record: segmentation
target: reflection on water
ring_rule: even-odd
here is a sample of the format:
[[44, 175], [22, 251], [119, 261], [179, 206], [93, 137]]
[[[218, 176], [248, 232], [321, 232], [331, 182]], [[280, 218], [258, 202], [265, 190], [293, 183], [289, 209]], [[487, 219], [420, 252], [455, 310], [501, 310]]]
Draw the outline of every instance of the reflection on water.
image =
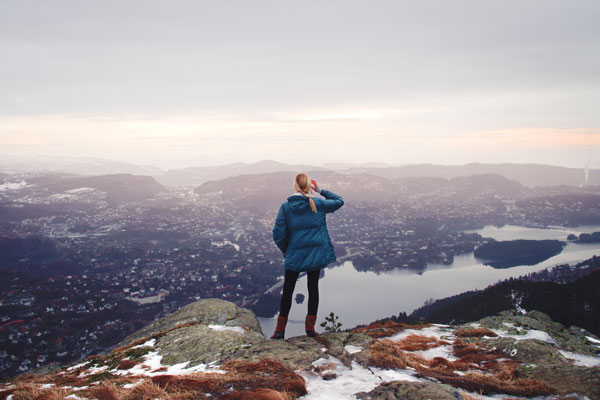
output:
[[[453, 263], [449, 265], [428, 264], [426, 269], [420, 275], [414, 271], [398, 269], [384, 273], [364, 272], [356, 271], [351, 262], [327, 269], [319, 284], [320, 290], [319, 322], [332, 311], [339, 315], [344, 328], [349, 328], [403, 312], [410, 313], [430, 298], [439, 299], [471, 290], [482, 289], [501, 280], [519, 276], [553, 267], [558, 264], [575, 263], [600, 254], [600, 244], [579, 244], [569, 243], [560, 254], [533, 266], [521, 266], [505, 269], [495, 269], [482, 263], [474, 257], [472, 253], [456, 256]], [[502, 228], [488, 227], [473, 232], [499, 240], [534, 239], [553, 239], [566, 240], [566, 236], [571, 233], [576, 234], [600, 231], [600, 226], [590, 226], [567, 229], [543, 229], [506, 226]], [[303, 305], [293, 304], [285, 337], [304, 335], [304, 318], [306, 314], [306, 301]], [[276, 318], [259, 318], [265, 334], [270, 335], [274, 329]], [[296, 292], [308, 296], [305, 277], [300, 279], [296, 286]]]

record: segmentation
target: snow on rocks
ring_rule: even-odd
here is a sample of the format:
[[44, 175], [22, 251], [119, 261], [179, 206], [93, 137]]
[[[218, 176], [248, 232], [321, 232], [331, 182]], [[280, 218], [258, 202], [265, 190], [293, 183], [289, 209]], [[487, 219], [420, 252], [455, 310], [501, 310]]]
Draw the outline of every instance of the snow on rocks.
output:
[[596, 367], [600, 366], [600, 357], [594, 357], [576, 353], [562, 350], [558, 350], [564, 357], [573, 362], [573, 364], [577, 366], [592, 367]]
[[556, 344], [556, 341], [546, 332], [538, 330], [529, 330], [525, 331], [521, 334], [515, 335], [509, 335], [506, 331], [495, 329], [490, 329], [500, 337], [505, 337], [514, 339], [518, 341], [522, 340], [526, 340], [533, 339], [542, 341], [553, 344]]
[[416, 380], [417, 378], [399, 371], [389, 370], [382, 370], [376, 369], [377, 373], [371, 369], [366, 368], [354, 361], [351, 362], [351, 367], [346, 367], [341, 361], [334, 357], [330, 356], [326, 359], [322, 358], [312, 363], [316, 368], [331, 364], [335, 367], [337, 378], [333, 381], [326, 381], [317, 373], [309, 371], [297, 371], [305, 380], [308, 394], [302, 397], [303, 400], [322, 400], [353, 399], [355, 393], [372, 390], [380, 384], [389, 380], [409, 379]]
[[144, 355], [144, 361], [129, 369], [124, 370], [116, 369], [110, 370], [111, 373], [117, 375], [155, 376], [160, 375], [183, 375], [198, 372], [205, 372], [224, 373], [226, 372], [221, 370], [213, 363], [196, 365], [188, 368], [189, 362], [185, 362], [172, 365], [162, 365], [161, 361], [163, 357], [156, 351], [152, 351]]
[[597, 347], [600, 348], [600, 340], [597, 339], [590, 336], [586, 336], [586, 339], [590, 342], [594, 344], [596, 348]]
[[362, 347], [358, 346], [350, 345], [346, 345], [344, 348], [344, 350], [350, 354], [354, 354], [362, 351], [363, 349]]
[[406, 338], [411, 335], [418, 335], [428, 337], [433, 337], [439, 340], [449, 340], [454, 339], [453, 328], [448, 325], [439, 324], [436, 324], [420, 329], [405, 329], [397, 334], [387, 338], [382, 339], [388, 339], [396, 342]]
[[238, 326], [234, 326], [216, 325], [209, 325], [209, 328], [216, 331], [230, 331], [239, 333], [244, 334], [244, 329]]

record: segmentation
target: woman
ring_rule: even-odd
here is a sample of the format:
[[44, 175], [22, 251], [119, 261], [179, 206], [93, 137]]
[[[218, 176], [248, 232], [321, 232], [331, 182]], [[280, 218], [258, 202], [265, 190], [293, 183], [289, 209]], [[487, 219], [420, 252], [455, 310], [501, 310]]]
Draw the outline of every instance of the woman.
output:
[[[305, 321], [305, 330], [308, 337], [318, 336], [314, 329], [319, 301], [318, 284], [320, 270], [336, 260], [332, 243], [327, 230], [325, 214], [335, 211], [341, 207], [344, 203], [341, 197], [329, 191], [324, 190], [319, 187], [316, 181], [310, 179], [306, 173], [296, 175], [293, 186], [295, 191], [280, 208], [273, 229], [273, 239], [285, 257], [285, 276], [279, 314], [273, 339], [283, 339], [291, 305], [293, 292], [300, 272], [306, 271], [308, 276], [308, 290], [309, 294], [308, 311]], [[320, 193], [325, 199], [318, 198], [313, 199], [311, 195], [312, 191]]]

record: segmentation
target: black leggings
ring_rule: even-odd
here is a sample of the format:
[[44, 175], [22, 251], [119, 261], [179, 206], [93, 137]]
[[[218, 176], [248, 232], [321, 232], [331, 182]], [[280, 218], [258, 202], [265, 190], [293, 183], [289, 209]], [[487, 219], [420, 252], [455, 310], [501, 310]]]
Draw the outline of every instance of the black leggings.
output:
[[[289, 314], [292, 302], [292, 296], [294, 291], [295, 285], [300, 273], [298, 272], [285, 269], [285, 275], [282, 298], [281, 297], [280, 311], [279, 315], [283, 317], [287, 318]], [[308, 276], [307, 283], [309, 296], [308, 305], [308, 315], [317, 315], [319, 299], [318, 282], [320, 274], [320, 270], [306, 272]]]

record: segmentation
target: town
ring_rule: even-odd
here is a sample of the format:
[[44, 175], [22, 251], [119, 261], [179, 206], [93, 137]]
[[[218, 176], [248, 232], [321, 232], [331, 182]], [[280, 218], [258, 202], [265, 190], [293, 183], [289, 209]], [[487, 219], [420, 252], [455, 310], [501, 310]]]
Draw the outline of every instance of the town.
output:
[[[283, 278], [283, 257], [272, 241], [271, 231], [277, 209], [269, 206], [248, 208], [234, 199], [203, 195], [188, 187], [172, 188], [139, 201], [110, 205], [101, 191], [91, 188], [51, 194], [34, 190], [19, 196], [23, 184], [16, 189], [0, 192], [5, 215], [0, 230], [0, 248], [12, 250], [0, 255], [0, 265], [4, 278], [0, 284], [0, 375], [12, 376], [51, 364], [73, 362], [108, 349], [142, 326], [195, 300], [206, 298], [221, 298], [245, 307], [255, 307], [267, 289]], [[452, 193], [445, 189], [405, 193], [385, 202], [374, 200], [351, 200], [327, 220], [339, 261], [351, 260], [356, 269], [381, 272], [396, 268], [423, 271], [428, 264], [450, 264], [456, 255], [470, 252], [487, 240], [479, 235], [464, 231], [490, 225], [573, 225], [600, 221], [597, 189], [564, 187], [521, 191], [512, 195], [492, 190]], [[6, 218], [6, 210], [42, 206], [50, 207], [44, 213], [20, 214], [20, 218]]]

